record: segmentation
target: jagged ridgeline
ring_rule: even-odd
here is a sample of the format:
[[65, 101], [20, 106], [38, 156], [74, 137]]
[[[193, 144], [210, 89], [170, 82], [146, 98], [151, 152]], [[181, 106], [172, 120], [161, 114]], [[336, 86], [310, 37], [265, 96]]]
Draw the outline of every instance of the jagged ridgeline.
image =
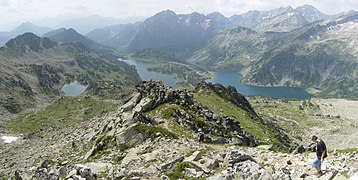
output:
[[[228, 144], [247, 147], [252, 147], [265, 144], [272, 145], [271, 150], [290, 151], [296, 146], [279, 128], [272, 124], [266, 122], [259, 117], [244, 96], [238, 93], [235, 88], [215, 84], [201, 83], [193, 91], [173, 89], [165, 86], [159, 81], [145, 81], [135, 87], [125, 104], [107, 110], [99, 116], [94, 117], [80, 123], [68, 122], [73, 116], [60, 119], [51, 118], [53, 125], [51, 129], [46, 123], [40, 124], [39, 131], [26, 135], [27, 143], [33, 143], [31, 151], [41, 150], [41, 154], [35, 153], [34, 158], [38, 161], [43, 161], [48, 164], [44, 167], [48, 169], [55, 167], [59, 164], [64, 167], [77, 168], [75, 164], [98, 165], [98, 167], [107, 167], [111, 169], [102, 169], [98, 175], [103, 178], [126, 177], [131, 177], [135, 176], [134, 169], [140, 167], [147, 173], [159, 177], [162, 172], [172, 179], [183, 177], [181, 165], [190, 166], [195, 166], [208, 174], [215, 173], [189, 158], [197, 149], [200, 154], [213, 153], [222, 147], [222, 152], [226, 152], [228, 147], [223, 144]], [[74, 110], [79, 106], [83, 106], [90, 101], [82, 98], [76, 98], [68, 102], [70, 100], [60, 100], [44, 110], [34, 113], [31, 117], [40, 117], [46, 114], [58, 115], [55, 107], [67, 106]], [[21, 177], [42, 176], [48, 177], [55, 176], [38, 170], [26, 171], [20, 170]], [[200, 127], [205, 134], [205, 144], [197, 144], [196, 133]], [[62, 142], [60, 153], [55, 154], [48, 144], [52, 142]], [[22, 163], [34, 163], [29, 159], [24, 159]], [[15, 167], [22, 169], [24, 164], [17, 164]], [[63, 176], [71, 176], [67, 171], [63, 171]], [[147, 175], [139, 173], [138, 176], [148, 177]], [[180, 168], [173, 172], [172, 167]], [[11, 162], [17, 158], [9, 157]], [[149, 171], [154, 165], [158, 167]], [[102, 110], [107, 106], [102, 107], [96, 107]], [[6, 173], [13, 168], [5, 169]], [[57, 159], [49, 161], [53, 156]], [[213, 165], [214, 170], [219, 165]], [[72, 113], [69, 109], [66, 114]], [[167, 162], [169, 158], [174, 161]], [[69, 123], [66, 127], [63, 123]]]
[[2, 114], [15, 113], [21, 112], [24, 109], [35, 106], [43, 102], [47, 102], [52, 98], [60, 95], [60, 89], [66, 83], [76, 80], [84, 84], [89, 85], [88, 92], [95, 94], [107, 94], [103, 89], [110, 86], [120, 88], [139, 83], [140, 79], [134, 68], [123, 62], [118, 61], [115, 55], [104, 54], [99, 51], [95, 51], [86, 47], [79, 43], [60, 43], [54, 42], [47, 38], [42, 38], [30, 33], [25, 33], [7, 42], [4, 46], [0, 48], [0, 87], [1, 91], [0, 100], [0, 107]]
[[241, 146], [256, 146], [262, 144], [272, 144], [275, 150], [289, 151], [296, 145], [277, 127], [262, 120], [256, 113], [244, 96], [238, 93], [235, 88], [231, 87], [226, 88], [218, 84], [212, 84], [202, 83], [198, 85], [194, 91], [180, 90], [176, 90], [165, 86], [159, 81], [147, 81], [137, 86], [137, 91], [132, 96], [132, 98], [117, 111], [113, 112], [117, 118], [113, 119], [109, 118], [102, 123], [102, 128], [96, 136], [97, 140], [91, 151], [87, 154], [86, 158], [100, 154], [103, 149], [112, 148], [115, 150], [126, 149], [138, 146], [146, 140], [155, 138], [161, 136], [171, 139], [179, 139], [186, 138], [195, 140], [197, 129], [202, 128], [206, 135], [205, 142], [216, 144], [224, 144], [228, 143]]

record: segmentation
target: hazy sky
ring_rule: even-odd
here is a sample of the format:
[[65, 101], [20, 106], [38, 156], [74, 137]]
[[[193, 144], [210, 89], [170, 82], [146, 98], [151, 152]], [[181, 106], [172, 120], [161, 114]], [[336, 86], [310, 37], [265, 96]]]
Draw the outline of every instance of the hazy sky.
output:
[[358, 10], [358, 0], [0, 0], [0, 31], [7, 30], [16, 24], [26, 21], [36, 21], [45, 17], [65, 16], [72, 17], [81, 17], [95, 14], [108, 17], [109, 16], [121, 19], [127, 19], [133, 17], [149, 17], [160, 11], [168, 9], [174, 10], [177, 14], [189, 13], [194, 11], [206, 14], [216, 11], [220, 12], [226, 16], [230, 16], [234, 14], [240, 14], [252, 10], [267, 10], [290, 5], [295, 8], [304, 4], [310, 4], [314, 6], [322, 12], [328, 14], [333, 14], [350, 10]]

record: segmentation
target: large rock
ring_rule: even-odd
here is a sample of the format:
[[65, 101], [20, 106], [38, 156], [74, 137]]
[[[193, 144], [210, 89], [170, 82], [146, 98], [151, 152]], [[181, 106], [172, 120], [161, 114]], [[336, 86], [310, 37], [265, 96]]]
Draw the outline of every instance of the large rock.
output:
[[210, 169], [207, 168], [202, 164], [201, 163], [194, 161], [189, 162], [194, 165], [194, 166], [197, 170], [202, 171], [207, 174], [209, 174], [211, 172]]
[[143, 98], [135, 107], [134, 109], [133, 107], [133, 111], [138, 112], [144, 112], [149, 111], [153, 109], [154, 109], [154, 101], [155, 103], [154, 99], [149, 98], [145, 97], [147, 98]]
[[271, 174], [266, 170], [265, 169], [261, 169], [260, 171], [260, 175], [258, 179], [259, 180], [273, 180], [273, 178]]
[[109, 163], [100, 163], [90, 162], [92, 163], [87, 163], [83, 165], [86, 166], [91, 169], [92, 172], [96, 174], [101, 174], [99, 173], [106, 172], [111, 173], [113, 170], [113, 165]]
[[134, 124], [129, 127], [125, 129], [124, 129], [119, 133], [117, 134], [115, 140], [116, 138], [116, 143], [119, 148], [126, 147], [132, 147], [135, 145], [140, 143], [144, 141], [146, 137], [142, 134], [134, 130], [133, 129], [134, 126], [136, 126], [136, 124]]
[[241, 150], [233, 150], [226, 156], [225, 160], [227, 165], [228, 164], [236, 164], [234, 163], [246, 161], [248, 160], [256, 162], [252, 157], [243, 151]]
[[171, 169], [173, 166], [175, 164], [179, 162], [182, 162], [184, 160], [184, 156], [179, 156], [181, 157], [178, 157], [168, 162], [164, 163], [160, 166], [160, 169], [163, 170]]
[[296, 148], [293, 152], [295, 154], [302, 153], [306, 151], [306, 148], [302, 145], [301, 145], [297, 147]]
[[209, 160], [207, 164], [208, 164], [207, 167], [208, 168], [212, 170], [213, 170], [219, 167], [220, 164], [220, 160], [216, 159], [213, 159]]
[[184, 159], [186, 160], [183, 161], [195, 161], [199, 160], [202, 156], [202, 155], [200, 151], [195, 151], [192, 155]]
[[128, 102], [121, 107], [122, 110], [124, 111], [128, 111], [132, 110], [135, 106], [140, 100], [142, 98], [141, 93], [136, 93]]

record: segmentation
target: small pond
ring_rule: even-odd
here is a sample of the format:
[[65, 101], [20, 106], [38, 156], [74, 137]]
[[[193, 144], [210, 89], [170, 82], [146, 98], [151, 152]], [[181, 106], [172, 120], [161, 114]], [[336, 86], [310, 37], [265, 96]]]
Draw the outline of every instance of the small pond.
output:
[[65, 84], [60, 90], [64, 92], [66, 96], [78, 96], [84, 92], [88, 86], [89, 85], [84, 85], [80, 84], [78, 81], [74, 81], [68, 84]]

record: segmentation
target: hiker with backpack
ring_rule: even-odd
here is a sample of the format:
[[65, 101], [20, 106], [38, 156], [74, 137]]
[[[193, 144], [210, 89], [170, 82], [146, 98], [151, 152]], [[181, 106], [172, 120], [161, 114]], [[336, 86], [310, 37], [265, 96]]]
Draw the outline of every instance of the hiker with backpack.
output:
[[312, 162], [312, 167], [316, 169], [317, 171], [317, 175], [319, 176], [323, 175], [323, 174], [321, 170], [321, 165], [326, 157], [327, 157], [327, 148], [325, 143], [321, 138], [320, 140], [317, 136], [313, 135], [311, 139], [312, 141], [311, 145], [316, 144], [316, 157]]
[[200, 127], [198, 130], [198, 142], [200, 143], [204, 142], [204, 133]]

